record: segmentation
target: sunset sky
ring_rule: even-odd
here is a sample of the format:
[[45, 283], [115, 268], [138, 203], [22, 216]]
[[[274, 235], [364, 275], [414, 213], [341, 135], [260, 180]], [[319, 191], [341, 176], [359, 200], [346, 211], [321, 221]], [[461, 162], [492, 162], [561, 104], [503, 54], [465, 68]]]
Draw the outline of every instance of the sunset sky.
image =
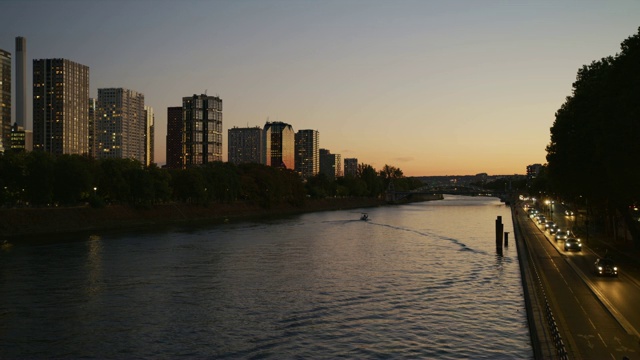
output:
[[181, 105], [182, 97], [206, 92], [223, 99], [224, 157], [226, 161], [227, 131], [231, 127], [263, 126], [267, 120], [290, 123], [295, 130], [314, 129], [320, 132], [320, 147], [381, 169], [386, 163], [399, 168], [408, 176], [461, 175], [485, 172], [491, 175], [524, 173], [527, 165], [544, 162], [555, 113], [570, 93], [579, 67], [619, 52], [621, 42], [640, 28], [640, 0], [590, 1], [455, 1], [300, 0], [176, 1], [75, 0], [65, 1], [3, 0], [0, 4], [0, 48], [15, 54], [15, 36], [27, 37], [29, 90], [33, 58], [65, 58], [90, 67], [90, 96], [97, 97], [97, 88], [122, 87], [144, 93], [146, 105], [153, 107], [156, 116], [155, 161], [164, 164], [167, 107]]

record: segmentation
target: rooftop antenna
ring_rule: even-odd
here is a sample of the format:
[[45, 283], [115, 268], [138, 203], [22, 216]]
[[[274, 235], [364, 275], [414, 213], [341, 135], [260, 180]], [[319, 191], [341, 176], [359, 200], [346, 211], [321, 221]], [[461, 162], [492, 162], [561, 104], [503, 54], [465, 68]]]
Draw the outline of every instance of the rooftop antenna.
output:
[[208, 89], [205, 89], [205, 93], [204, 91], [205, 95], [207, 95]]

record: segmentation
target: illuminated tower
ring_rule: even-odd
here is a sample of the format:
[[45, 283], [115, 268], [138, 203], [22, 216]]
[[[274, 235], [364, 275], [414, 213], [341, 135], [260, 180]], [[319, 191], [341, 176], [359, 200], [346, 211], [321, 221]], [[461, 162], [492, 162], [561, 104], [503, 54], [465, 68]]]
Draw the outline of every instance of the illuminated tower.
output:
[[357, 176], [358, 160], [357, 158], [345, 158], [344, 161], [344, 176], [350, 176], [355, 177]]
[[281, 167], [293, 170], [295, 167], [295, 134], [291, 125], [281, 122], [267, 122], [264, 127], [264, 133], [265, 155], [266, 159], [262, 162], [268, 166]]
[[145, 143], [146, 121], [144, 109], [144, 95], [132, 90], [120, 88], [105, 88], [98, 90], [96, 123], [95, 127], [96, 149], [96, 158], [128, 158], [137, 160], [145, 165]]
[[188, 167], [207, 164], [218, 161], [222, 161], [222, 100], [218, 97], [203, 95], [194, 95], [190, 97], [183, 97], [183, 110], [182, 145], [183, 167]]
[[33, 143], [34, 151], [45, 151], [56, 155], [67, 154], [89, 154], [89, 67], [64, 59], [39, 59], [33, 61]]
[[305, 178], [313, 177], [319, 173], [319, 132], [316, 130], [299, 130], [295, 135], [295, 170], [301, 174]]
[[258, 126], [256, 127], [252, 127], [242, 128], [234, 127], [228, 130], [228, 162], [233, 164], [252, 163], [261, 163], [263, 157], [264, 145], [263, 130]]

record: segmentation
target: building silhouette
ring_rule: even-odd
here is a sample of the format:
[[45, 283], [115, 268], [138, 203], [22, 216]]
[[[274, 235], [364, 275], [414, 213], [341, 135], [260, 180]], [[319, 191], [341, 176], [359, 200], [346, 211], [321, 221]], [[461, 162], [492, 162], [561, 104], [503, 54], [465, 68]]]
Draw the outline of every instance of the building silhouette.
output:
[[30, 151], [33, 147], [33, 135], [31, 131], [27, 130], [20, 126], [16, 123], [14, 123], [11, 129], [11, 146], [12, 151], [19, 152], [23, 152]]
[[41, 59], [33, 60], [33, 132], [34, 150], [45, 151], [56, 155], [67, 154], [88, 154], [89, 148], [89, 122], [88, 115], [89, 89], [89, 67], [66, 59]]
[[341, 154], [333, 154], [327, 149], [319, 149], [320, 159], [320, 172], [326, 175], [329, 180], [334, 180], [338, 177], [342, 177], [341, 160]]
[[531, 164], [526, 167], [526, 172], [527, 180], [531, 180], [537, 177], [539, 174], [542, 168], [542, 164]]
[[15, 41], [16, 51], [15, 75], [16, 97], [15, 122], [24, 129], [27, 129], [27, 82], [26, 78], [27, 66], [27, 57], [26, 38], [22, 37], [16, 37]]
[[218, 97], [203, 95], [194, 95], [190, 97], [183, 97], [183, 108], [182, 147], [183, 167], [189, 167], [202, 165], [222, 160], [222, 100]]
[[145, 165], [148, 166], [152, 163], [154, 163], [154, 145], [155, 123], [155, 117], [154, 112], [152, 107], [148, 106], [144, 106], [145, 122]]
[[12, 80], [11, 75], [12, 57], [10, 52], [0, 49], [0, 152], [10, 148], [11, 140], [11, 102], [12, 104], [11, 92]]
[[344, 177], [349, 176], [356, 177], [357, 175], [358, 163], [358, 159], [356, 158], [345, 158], [344, 161]]
[[312, 177], [318, 174], [320, 165], [319, 154], [319, 132], [316, 130], [299, 130], [295, 135], [295, 170], [304, 178]]
[[295, 167], [295, 134], [292, 126], [283, 122], [266, 122], [264, 129], [265, 158], [264, 165], [285, 168], [293, 170]]
[[182, 119], [183, 107], [167, 107], [167, 119], [166, 152], [166, 167], [173, 169], [182, 169]]
[[96, 158], [96, 151], [97, 147], [96, 142], [96, 120], [97, 102], [95, 98], [89, 98], [88, 107], [88, 116], [89, 126], [88, 124], [89, 132], [89, 154], [92, 158]]
[[243, 128], [235, 127], [228, 129], [228, 162], [238, 165], [238, 164], [249, 163], [261, 163], [264, 156], [265, 149], [263, 130], [260, 126]]
[[145, 165], [145, 142], [146, 120], [144, 109], [144, 95], [132, 90], [121, 88], [103, 88], [98, 90], [97, 107], [95, 121], [95, 142], [96, 146], [95, 157], [99, 159], [116, 158], [124, 158], [134, 159]]

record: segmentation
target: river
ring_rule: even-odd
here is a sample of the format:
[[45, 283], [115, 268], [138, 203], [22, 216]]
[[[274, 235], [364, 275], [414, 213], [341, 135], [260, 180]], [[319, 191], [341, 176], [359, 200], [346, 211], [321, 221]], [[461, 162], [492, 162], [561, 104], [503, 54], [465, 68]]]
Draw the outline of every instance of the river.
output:
[[105, 233], [93, 236], [20, 244], [0, 252], [0, 358], [247, 358], [380, 359], [397, 358], [492, 359], [533, 358], [515, 243], [497, 257], [495, 250], [495, 218], [502, 215], [505, 230], [513, 234], [510, 209], [495, 198], [446, 196], [444, 200], [364, 209], [371, 220], [361, 222], [358, 210], [319, 212], [260, 222], [243, 222], [207, 227], [163, 229], [158, 231]]

